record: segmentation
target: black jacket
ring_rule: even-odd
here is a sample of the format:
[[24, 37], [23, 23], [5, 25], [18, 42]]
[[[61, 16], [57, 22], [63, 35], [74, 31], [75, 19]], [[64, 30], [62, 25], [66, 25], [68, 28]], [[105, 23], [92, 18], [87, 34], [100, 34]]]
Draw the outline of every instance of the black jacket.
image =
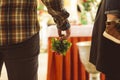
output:
[[96, 66], [97, 70], [98, 70], [106, 74], [113, 74], [113, 73], [115, 74], [120, 73], [120, 61], [119, 63], [120, 59], [120, 45], [117, 44], [103, 37], [103, 32], [105, 29], [106, 14], [108, 13], [115, 14], [113, 13], [117, 14], [115, 13], [119, 14], [120, 10], [120, 0], [102, 0], [98, 9], [95, 20], [94, 25], [92, 37], [92, 41], [90, 55], [90, 62], [94, 64]]

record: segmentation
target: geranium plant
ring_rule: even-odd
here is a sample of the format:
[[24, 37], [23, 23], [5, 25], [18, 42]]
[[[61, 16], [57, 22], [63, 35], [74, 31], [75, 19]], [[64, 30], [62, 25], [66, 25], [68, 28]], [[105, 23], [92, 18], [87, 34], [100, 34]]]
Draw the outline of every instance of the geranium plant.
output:
[[64, 55], [65, 56], [67, 52], [67, 50], [71, 47], [72, 43], [67, 40], [61, 40], [56, 38], [52, 38], [51, 42], [52, 40], [52, 50], [58, 54]]

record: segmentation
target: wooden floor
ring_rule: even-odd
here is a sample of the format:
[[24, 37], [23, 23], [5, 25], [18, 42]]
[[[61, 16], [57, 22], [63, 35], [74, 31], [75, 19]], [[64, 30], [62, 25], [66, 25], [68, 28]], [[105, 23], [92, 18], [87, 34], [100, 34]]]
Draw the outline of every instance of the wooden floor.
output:
[[[39, 63], [38, 76], [38, 80], [46, 80], [47, 70], [47, 65], [48, 57], [47, 53], [40, 53], [39, 58]], [[5, 66], [3, 65], [2, 73], [0, 79], [1, 80], [8, 80]]]

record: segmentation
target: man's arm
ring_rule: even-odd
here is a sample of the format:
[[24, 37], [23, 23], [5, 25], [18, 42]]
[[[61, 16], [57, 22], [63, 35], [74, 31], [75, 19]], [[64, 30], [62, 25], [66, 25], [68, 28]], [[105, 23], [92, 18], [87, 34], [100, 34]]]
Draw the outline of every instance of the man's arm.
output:
[[63, 34], [60, 32], [65, 31], [66, 31], [66, 35], [62, 37], [65, 39], [67, 39], [70, 35], [70, 29], [69, 31], [70, 26], [69, 22], [67, 18], [69, 17], [69, 13], [63, 8], [63, 0], [42, 0], [43, 4], [44, 3], [48, 10], [48, 13], [52, 16], [54, 20], [57, 25], [59, 37], [60, 36]]

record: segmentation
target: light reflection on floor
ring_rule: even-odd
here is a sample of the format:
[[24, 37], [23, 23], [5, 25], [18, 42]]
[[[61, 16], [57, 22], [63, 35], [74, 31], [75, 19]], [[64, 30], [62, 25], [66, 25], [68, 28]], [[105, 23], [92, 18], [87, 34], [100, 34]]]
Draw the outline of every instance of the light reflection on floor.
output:
[[[38, 80], [46, 80], [47, 71], [47, 67], [48, 55], [47, 53], [40, 53], [39, 58], [39, 63], [38, 76]], [[1, 75], [0, 80], [8, 80], [5, 66], [3, 64], [3, 67]]]

